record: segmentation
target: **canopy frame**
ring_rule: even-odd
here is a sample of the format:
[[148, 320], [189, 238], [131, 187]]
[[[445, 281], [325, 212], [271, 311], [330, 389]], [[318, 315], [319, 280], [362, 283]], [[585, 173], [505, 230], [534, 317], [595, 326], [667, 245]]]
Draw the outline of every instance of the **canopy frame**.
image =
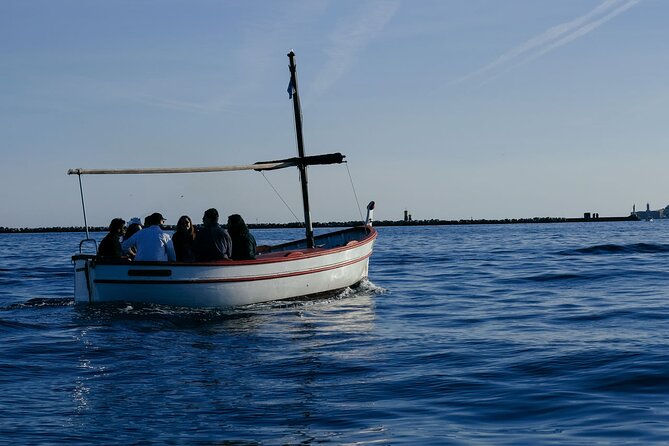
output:
[[86, 237], [86, 241], [91, 240], [88, 227], [83, 185], [81, 178], [82, 175], [127, 175], [160, 174], [203, 173], [207, 173], [241, 171], [246, 171], [251, 170], [259, 172], [267, 170], [274, 170], [298, 166], [304, 168], [309, 165], [317, 165], [338, 164], [346, 162], [345, 156], [338, 152], [336, 153], [300, 157], [296, 157], [279, 160], [258, 162], [248, 165], [172, 168], [147, 168], [125, 169], [87, 169], [79, 168], [69, 169], [67, 175], [77, 175], [78, 179], [80, 192]]

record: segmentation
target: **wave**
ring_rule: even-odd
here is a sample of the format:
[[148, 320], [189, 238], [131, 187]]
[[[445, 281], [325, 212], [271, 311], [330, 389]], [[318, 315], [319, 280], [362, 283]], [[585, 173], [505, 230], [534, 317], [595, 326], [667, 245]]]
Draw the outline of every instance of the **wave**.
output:
[[264, 309], [265, 308], [283, 308], [287, 306], [310, 306], [316, 304], [325, 304], [341, 300], [385, 294], [388, 290], [373, 283], [368, 279], [364, 279], [356, 285], [337, 291], [331, 292], [327, 292], [309, 296], [304, 296], [281, 300], [264, 302], [243, 307], [242, 308]]
[[532, 275], [515, 277], [508, 279], [499, 279], [510, 284], [525, 282], [536, 282], [540, 283], [549, 282], [560, 282], [565, 281], [572, 282], [609, 281], [613, 279], [620, 280], [627, 277], [635, 280], [639, 280], [643, 277], [652, 278], [662, 278], [666, 279], [668, 275], [667, 271], [655, 269], [628, 269], [603, 268], [596, 270], [590, 269], [578, 271], [566, 272], [545, 272]]
[[41, 324], [33, 323], [26, 323], [12, 320], [2, 319], [0, 317], [0, 332], [5, 331], [14, 331], [23, 329], [32, 330], [45, 328], [45, 325]]
[[354, 287], [352, 288], [347, 288], [347, 290], [351, 290], [355, 293], [367, 293], [376, 295], [388, 293], [388, 290], [371, 282], [369, 279], [365, 278]]
[[0, 311], [8, 311], [12, 310], [29, 308], [50, 307], [61, 307], [70, 306], [74, 305], [74, 298], [46, 298], [40, 297], [38, 298], [32, 298], [24, 302], [16, 303], [12, 304], [2, 307], [0, 307]]
[[[535, 282], [539, 283], [554, 282], [561, 282], [565, 281], [572, 282], [577, 282], [598, 280], [607, 279], [614, 276], [614, 272], [602, 270], [600, 271], [589, 271], [567, 272], [545, 272], [524, 276], [516, 276], [511, 278], [499, 279], [500, 282], [504, 282], [510, 284], [517, 284], [525, 282]], [[617, 272], [618, 276], [623, 275], [623, 272]]]
[[669, 245], [665, 244], [639, 243], [625, 245], [609, 244], [597, 245], [558, 252], [558, 254], [565, 255], [595, 255], [618, 254], [658, 253], [662, 253], [669, 252]]
[[564, 273], [544, 273], [536, 275], [525, 277], [524, 280], [535, 282], [546, 282], [566, 280], [572, 281], [579, 280], [590, 280], [594, 278], [592, 274], [565, 273]]

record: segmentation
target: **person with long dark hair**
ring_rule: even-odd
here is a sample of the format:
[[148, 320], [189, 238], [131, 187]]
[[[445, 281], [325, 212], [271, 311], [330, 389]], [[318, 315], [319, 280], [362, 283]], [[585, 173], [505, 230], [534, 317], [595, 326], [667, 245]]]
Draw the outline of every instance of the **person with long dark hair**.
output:
[[196, 229], [189, 216], [184, 215], [180, 217], [177, 223], [175, 232], [172, 237], [172, 240], [176, 255], [176, 260], [180, 262], [190, 262], [195, 261], [194, 248], [194, 243], [196, 236]]
[[255, 259], [257, 246], [254, 236], [249, 232], [248, 227], [242, 217], [238, 214], [233, 214], [228, 217], [227, 228], [232, 241], [232, 254], [231, 258], [234, 260], [250, 260]]
[[109, 232], [103, 239], [99, 245], [97, 253], [98, 257], [105, 258], [121, 258], [123, 255], [120, 238], [122, 237], [125, 231], [125, 221], [120, 218], [114, 218], [109, 225]]

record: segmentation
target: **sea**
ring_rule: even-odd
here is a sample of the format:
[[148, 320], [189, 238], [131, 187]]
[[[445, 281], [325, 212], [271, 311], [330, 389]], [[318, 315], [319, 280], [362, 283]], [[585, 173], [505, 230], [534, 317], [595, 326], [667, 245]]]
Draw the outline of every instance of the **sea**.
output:
[[[321, 445], [514, 445], [669, 444], [669, 221], [653, 221], [486, 225], [380, 227], [367, 281], [357, 288], [318, 298], [304, 298], [231, 309], [194, 309], [124, 303], [96, 306], [74, 306], [72, 254], [79, 250], [80, 233], [0, 234], [0, 444], [71, 445]], [[299, 229], [254, 230], [259, 245], [301, 238]]]

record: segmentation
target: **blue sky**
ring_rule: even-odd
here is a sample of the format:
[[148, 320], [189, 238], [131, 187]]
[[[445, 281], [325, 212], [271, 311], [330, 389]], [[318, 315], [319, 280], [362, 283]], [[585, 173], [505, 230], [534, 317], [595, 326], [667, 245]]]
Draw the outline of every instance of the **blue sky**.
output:
[[[309, 171], [314, 221], [351, 220], [360, 216], [349, 178], [349, 171], [362, 207], [370, 200], [377, 200], [376, 219], [400, 219], [405, 208], [417, 219], [503, 218], [545, 216], [578, 216], [585, 212], [626, 216], [633, 206], [660, 208], [669, 203], [665, 185], [669, 163], [667, 113], [669, 106], [669, 3], [661, 0], [593, 0], [239, 1], [0, 1], [0, 227], [79, 225], [82, 221], [77, 179], [65, 174], [68, 168], [172, 167], [241, 164], [296, 155], [292, 109], [286, 90], [289, 77], [287, 51], [295, 49], [303, 108], [306, 152], [312, 154], [340, 151], [348, 156], [348, 166], [313, 166]], [[295, 220], [260, 173], [250, 172], [227, 174], [83, 177], [90, 224], [105, 225], [115, 216], [127, 218], [161, 211], [171, 224], [184, 213], [199, 221], [204, 209], [216, 206], [222, 214], [240, 213], [250, 222], [286, 222]], [[267, 173], [266, 177], [298, 216], [302, 214], [296, 170]]]

